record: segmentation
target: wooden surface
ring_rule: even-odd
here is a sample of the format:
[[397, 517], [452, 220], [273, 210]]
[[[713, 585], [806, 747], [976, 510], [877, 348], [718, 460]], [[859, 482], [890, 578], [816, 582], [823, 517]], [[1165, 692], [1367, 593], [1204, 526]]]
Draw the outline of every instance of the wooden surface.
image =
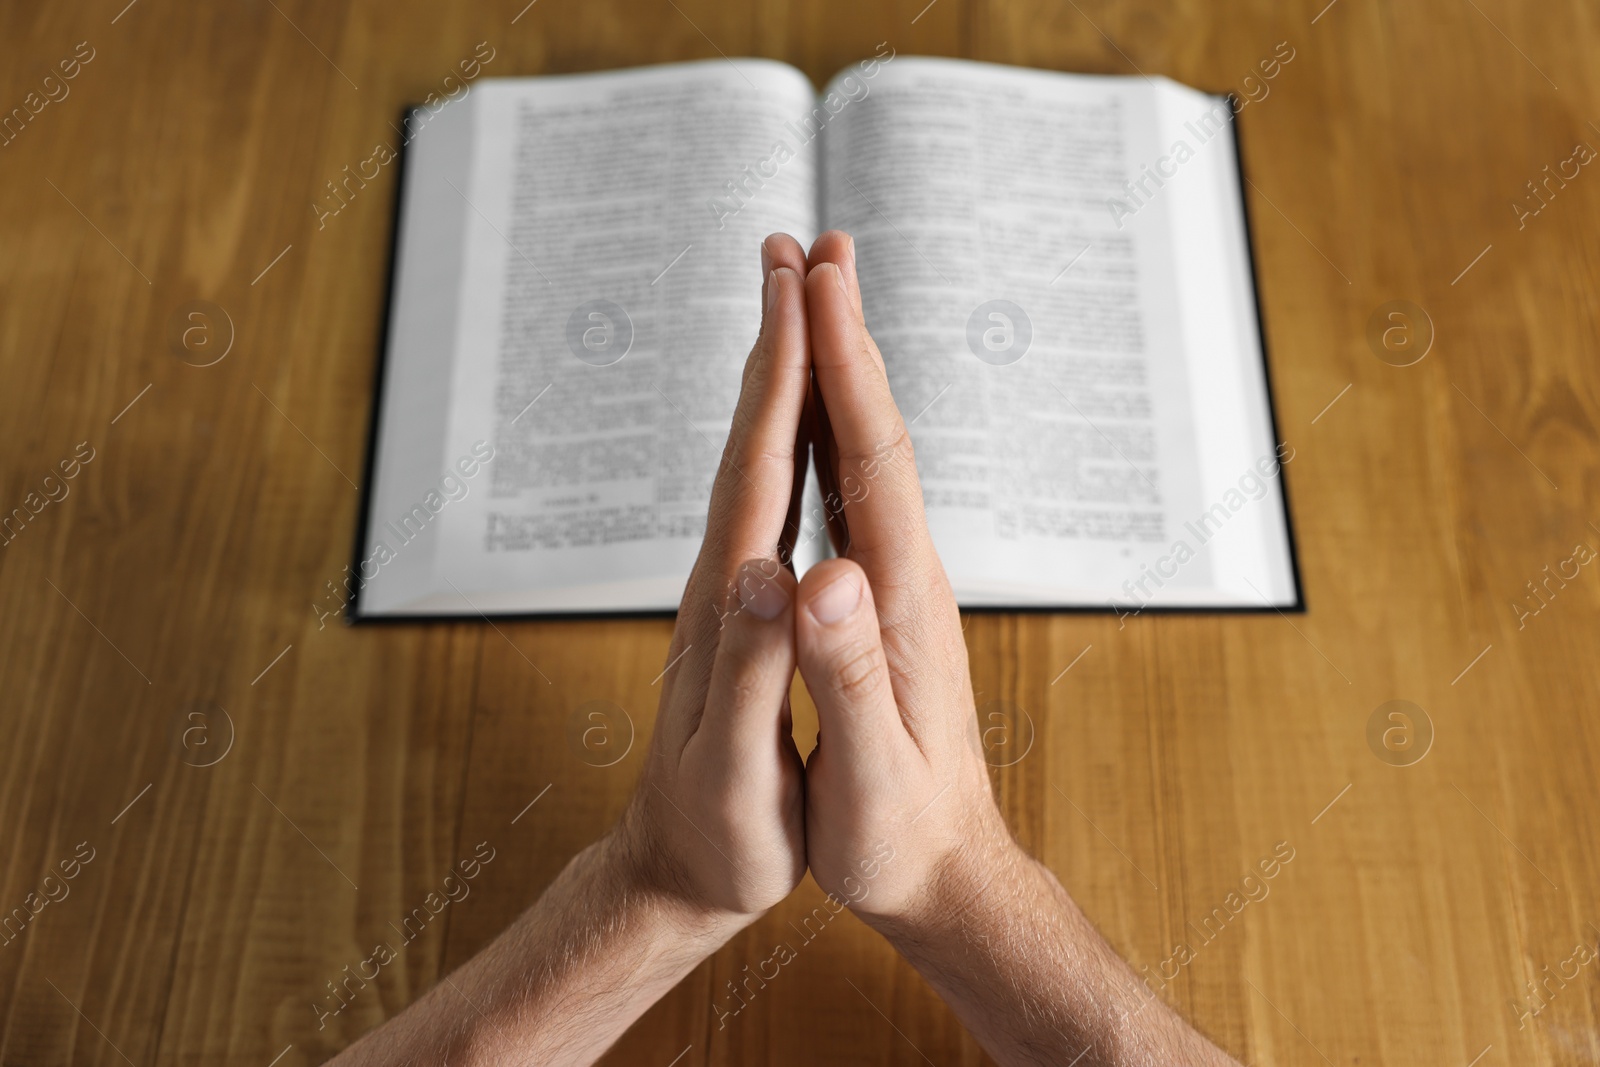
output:
[[[1268, 339], [1309, 614], [1229, 617], [972, 616], [967, 630], [979, 703], [1007, 699], [1026, 711], [1036, 743], [994, 778], [1007, 816], [1121, 952], [1154, 974], [1181, 940], [1196, 952], [1163, 992], [1202, 1029], [1250, 1064], [1588, 1064], [1600, 1061], [1600, 966], [1573, 949], [1600, 941], [1595, 700], [1600, 564], [1549, 581], [1579, 544], [1598, 550], [1596, 348], [1600, 179], [1586, 167], [1520, 228], [1511, 203], [1582, 140], [1598, 147], [1600, 16], [1583, 1], [1106, 2], [769, 3], [544, 1], [484, 3], [114, 0], [0, 6], [0, 107], [14, 108], [85, 40], [95, 56], [0, 154], [0, 508], [19, 506], [84, 441], [94, 457], [0, 554], [0, 913], [68, 891], [0, 942], [0, 1064], [315, 1064], [404, 1007], [505, 925], [621, 809], [650, 728], [667, 622], [349, 627], [317, 617], [349, 558], [366, 440], [396, 181], [390, 167], [321, 231], [309, 205], [484, 40], [496, 51], [486, 76], [561, 72], [749, 53], [792, 61], [819, 81], [878, 46], [1075, 71], [1164, 74], [1211, 90], [1231, 90], [1283, 40], [1296, 54], [1240, 119]], [[982, 1053], [916, 975], [848, 914], [834, 921], [726, 1030], [716, 1030], [710, 999], [820, 900], [812, 883], [696, 971], [621, 1041], [612, 1063], [981, 1063]], [[328, 991], [485, 840], [496, 858], [338, 1017], [317, 1029]], [[1366, 341], [1373, 311], [1401, 298], [1427, 309], [1437, 341], [1416, 366], [1386, 365]], [[639, 737], [616, 766], [587, 766], [566, 739], [573, 710], [596, 699], [622, 707]], [[1368, 746], [1368, 718], [1393, 698], [1424, 708], [1435, 738], [1420, 763], [1390, 766]], [[168, 332], [196, 299], [223, 307], [236, 335], [226, 359], [203, 369], [175, 359]], [[1209, 944], [1196, 929], [1281, 841], [1295, 857]]]

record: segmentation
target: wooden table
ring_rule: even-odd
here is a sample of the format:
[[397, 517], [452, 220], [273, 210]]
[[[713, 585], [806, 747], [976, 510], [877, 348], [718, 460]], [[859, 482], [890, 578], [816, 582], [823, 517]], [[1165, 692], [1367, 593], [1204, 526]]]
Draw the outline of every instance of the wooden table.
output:
[[[310, 203], [482, 41], [495, 49], [490, 75], [547, 73], [755, 53], [795, 62], [818, 81], [887, 40], [900, 54], [946, 54], [1065, 70], [1164, 74], [1207, 89], [1245, 91], [1244, 77], [1282, 41], [1296, 54], [1240, 119], [1268, 339], [1309, 613], [1218, 617], [972, 616], [967, 631], [979, 697], [1025, 708], [1035, 743], [994, 781], [1015, 833], [1052, 866], [1117, 949], [1151, 973], [1178, 974], [1162, 991], [1219, 1043], [1252, 1064], [1581, 1064], [1600, 1058], [1597, 863], [1597, 618], [1600, 536], [1596, 355], [1600, 178], [1588, 167], [1535, 202], [1527, 184], [1600, 137], [1593, 5], [1473, 0], [1199, 4], [948, 0], [755, 5], [498, 0], [494, 3], [97, 0], [0, 7], [0, 108], [68, 91], [8, 130], [0, 161], [0, 509], [67, 487], [0, 548], [0, 858], [0, 971], [3, 1064], [316, 1064], [401, 1009], [491, 938], [618, 814], [635, 776], [671, 626], [664, 622], [346, 627], [319, 615], [351, 554], [396, 188], [390, 169], [320, 231]], [[836, 920], [728, 1029], [716, 1029], [710, 997], [821, 900], [812, 883], [693, 973], [622, 1040], [610, 1063], [973, 1064], [985, 1057], [917, 976], [849, 915]], [[314, 1006], [482, 843], [495, 860], [321, 1031]], [[592, 699], [619, 704], [638, 736], [626, 758], [604, 769], [579, 760], [565, 735], [573, 709]], [[1419, 364], [1390, 366], [1367, 340], [1375, 312], [1396, 299], [1424, 308], [1436, 339]], [[1213, 917], [1275, 846], [1294, 856], [1236, 916]], [[195, 322], [208, 333], [220, 362], [200, 368], [174, 358], [175, 334]], [[1391, 699], [1423, 708], [1406, 722], [1372, 717]], [[45, 484], [64, 460], [76, 477]]]

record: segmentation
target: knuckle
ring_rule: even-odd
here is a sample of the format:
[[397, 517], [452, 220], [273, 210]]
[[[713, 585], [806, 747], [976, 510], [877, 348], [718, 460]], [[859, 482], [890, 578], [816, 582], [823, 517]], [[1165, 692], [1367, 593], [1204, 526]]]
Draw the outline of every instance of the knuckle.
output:
[[837, 695], [848, 701], [863, 701], [878, 694], [881, 690], [885, 675], [882, 648], [867, 643], [850, 647], [840, 656], [831, 673], [832, 685]]
[[756, 669], [740, 669], [730, 680], [727, 693], [735, 708], [741, 709], [749, 707], [767, 699], [769, 687], [763, 674]]
[[880, 457], [887, 461], [905, 460], [910, 461], [913, 466], [915, 454], [913, 442], [908, 427], [901, 421], [896, 436], [888, 443], [880, 445], [877, 451]]
[[913, 443], [908, 429], [902, 420], [895, 418], [898, 425], [892, 438], [878, 443], [870, 448], [857, 446], [843, 450], [839, 458], [844, 462], [866, 468], [870, 466], [876, 474], [888, 469], [906, 469], [915, 472], [915, 453]]
[[770, 441], [753, 439], [754, 435], [747, 431], [740, 434], [738, 441], [731, 437], [723, 455], [724, 463], [733, 468], [734, 477], [742, 477], [742, 472], [755, 469], [765, 473], [769, 468], [775, 475], [793, 467], [796, 455], [792, 440], [786, 437], [775, 448]]
[[[728, 701], [734, 710], [753, 709], [769, 709], [781, 704], [787, 693], [787, 680], [783, 674], [783, 666], [789, 653], [787, 644], [777, 645], [772, 634], [738, 626], [722, 637], [717, 657], [716, 673], [719, 677], [713, 684], [713, 691], [721, 695], [716, 699]], [[792, 660], [787, 660], [792, 675]]]

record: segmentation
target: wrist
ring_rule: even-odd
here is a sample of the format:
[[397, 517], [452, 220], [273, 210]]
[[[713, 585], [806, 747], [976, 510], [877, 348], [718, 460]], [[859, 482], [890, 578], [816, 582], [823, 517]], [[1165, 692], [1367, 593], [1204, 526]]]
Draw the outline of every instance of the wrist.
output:
[[659, 928], [663, 937], [703, 958], [714, 952], [758, 916], [735, 913], [699, 901], [664, 860], [621, 825], [579, 854], [591, 865], [595, 878], [605, 887], [621, 896], [625, 910], [638, 912], [648, 923]]
[[952, 931], [983, 925], [983, 916], [994, 909], [1015, 908], [1020, 901], [1031, 901], [1037, 896], [1036, 883], [1043, 869], [1018, 846], [996, 811], [993, 819], [978, 820], [976, 825], [965, 827], [955, 843], [929, 866], [920, 891], [895, 914], [861, 917], [908, 956], [913, 945], [932, 946], [946, 941]]

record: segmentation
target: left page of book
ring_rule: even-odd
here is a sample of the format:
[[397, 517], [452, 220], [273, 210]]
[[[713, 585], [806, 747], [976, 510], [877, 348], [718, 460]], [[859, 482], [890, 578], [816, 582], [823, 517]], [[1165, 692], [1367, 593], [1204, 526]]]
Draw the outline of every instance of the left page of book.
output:
[[809, 244], [816, 230], [815, 149], [799, 124], [815, 105], [815, 90], [798, 70], [774, 62], [718, 60], [599, 74], [486, 80], [432, 117], [410, 143], [371, 503], [362, 550], [360, 615], [669, 611], [676, 606], [702, 539], [709, 497], [740, 386], [742, 366], [760, 325], [760, 240], [782, 230]]

